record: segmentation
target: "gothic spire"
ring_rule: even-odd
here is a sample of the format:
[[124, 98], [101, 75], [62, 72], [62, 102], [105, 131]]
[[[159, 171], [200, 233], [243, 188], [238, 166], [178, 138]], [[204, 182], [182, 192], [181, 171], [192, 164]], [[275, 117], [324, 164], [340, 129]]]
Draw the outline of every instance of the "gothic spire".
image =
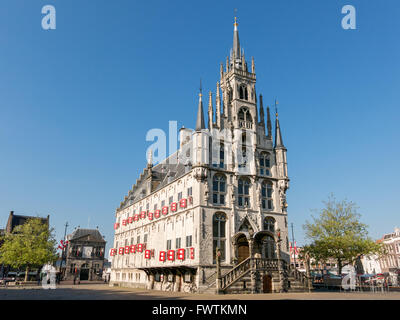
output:
[[283, 142], [281, 134], [280, 126], [278, 117], [277, 104], [278, 104], [276, 100], [275, 102], [276, 118], [275, 143], [275, 148], [280, 148], [284, 149], [285, 148]]
[[213, 110], [212, 97], [212, 93], [210, 90], [209, 94], [209, 98], [208, 113], [208, 128], [211, 129], [212, 129], [213, 125]]
[[196, 131], [200, 131], [203, 129], [205, 129], [205, 125], [203, 109], [202, 97], [202, 93], [201, 80], [200, 82], [200, 87], [199, 98], [198, 111], [196, 123]]
[[220, 90], [220, 86], [219, 82], [217, 82], [216, 89], [216, 115], [215, 119], [216, 121], [216, 125], [219, 127], [221, 127], [220, 119], [221, 115], [221, 103]]
[[233, 53], [234, 59], [240, 59], [241, 55], [239, 38], [237, 18], [235, 15], [234, 31], [233, 44]]
[[270, 110], [268, 106], [267, 107], [267, 125], [268, 137], [270, 137], [272, 141], [272, 127], [272, 126], [270, 114]]
[[260, 101], [260, 121], [263, 127], [265, 128], [264, 112], [263, 102], [263, 98], [261, 94], [260, 95], [259, 97]]

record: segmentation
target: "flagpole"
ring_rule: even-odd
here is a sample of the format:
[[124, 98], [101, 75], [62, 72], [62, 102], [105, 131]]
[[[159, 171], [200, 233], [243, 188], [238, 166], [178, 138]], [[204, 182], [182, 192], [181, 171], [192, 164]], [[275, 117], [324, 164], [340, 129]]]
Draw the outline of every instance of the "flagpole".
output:
[[64, 242], [62, 246], [63, 246], [62, 251], [61, 261], [60, 266], [60, 273], [62, 269], [62, 264], [64, 260], [64, 255], [65, 257], [64, 251], [66, 247], [65, 240], [66, 242], [66, 237], [67, 227], [69, 226], [68, 223], [69, 222], [66, 222], [65, 227], [64, 238], [63, 240]]

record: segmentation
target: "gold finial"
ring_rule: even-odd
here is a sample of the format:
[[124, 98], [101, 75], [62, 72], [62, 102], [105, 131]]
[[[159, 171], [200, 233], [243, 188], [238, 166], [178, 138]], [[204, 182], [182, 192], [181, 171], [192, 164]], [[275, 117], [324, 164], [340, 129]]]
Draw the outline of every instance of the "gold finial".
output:
[[237, 9], [235, 8], [234, 10], [235, 14], [234, 21], [235, 19], [234, 26], [238, 27], [236, 26], [238, 26], [237, 19]]

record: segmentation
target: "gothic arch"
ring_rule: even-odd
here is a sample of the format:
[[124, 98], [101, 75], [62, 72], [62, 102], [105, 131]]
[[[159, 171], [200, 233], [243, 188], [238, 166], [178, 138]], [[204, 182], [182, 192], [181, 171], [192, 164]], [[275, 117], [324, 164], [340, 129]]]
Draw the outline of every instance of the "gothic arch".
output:
[[238, 233], [242, 232], [243, 233], [247, 232], [248, 233], [250, 237], [257, 232], [258, 229], [256, 224], [250, 219], [246, 216], [239, 224]]

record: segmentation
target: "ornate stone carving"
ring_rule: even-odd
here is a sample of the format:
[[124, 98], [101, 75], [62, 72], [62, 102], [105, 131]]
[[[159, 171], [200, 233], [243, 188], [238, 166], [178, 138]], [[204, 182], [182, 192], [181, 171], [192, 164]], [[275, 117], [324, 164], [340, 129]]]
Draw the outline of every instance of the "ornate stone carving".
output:
[[204, 196], [206, 201], [208, 201], [210, 196], [209, 193], [209, 189], [208, 182], [206, 182], [204, 186]]
[[260, 208], [261, 206], [262, 199], [261, 186], [261, 182], [257, 183], [256, 197], [257, 203], [257, 208]]
[[200, 182], [201, 181], [205, 181], [203, 180], [207, 179], [207, 175], [208, 173], [206, 168], [202, 167], [196, 167], [198, 168], [194, 168], [194, 176], [196, 180]]
[[280, 205], [282, 208], [282, 210], [286, 210], [287, 206], [288, 206], [286, 199], [286, 190], [288, 189], [288, 185], [287, 181], [284, 180], [280, 180], [278, 183], [279, 196], [280, 200]]

